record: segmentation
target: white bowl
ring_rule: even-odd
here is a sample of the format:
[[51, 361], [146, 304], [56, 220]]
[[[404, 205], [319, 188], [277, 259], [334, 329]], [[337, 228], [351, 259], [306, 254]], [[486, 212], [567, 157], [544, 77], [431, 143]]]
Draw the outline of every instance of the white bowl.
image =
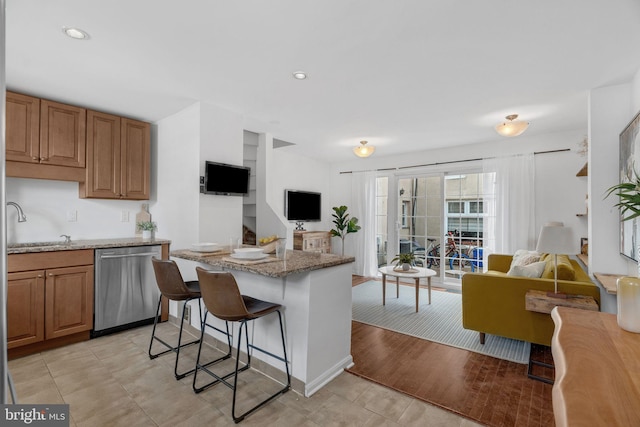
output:
[[231, 257], [236, 259], [253, 260], [259, 260], [268, 257], [268, 254], [257, 252], [248, 252], [244, 253], [240, 252], [241, 253], [234, 253], [230, 254]]
[[192, 244], [191, 249], [196, 252], [213, 252], [218, 251], [222, 248], [216, 243], [195, 243], [197, 244]]
[[238, 248], [234, 249], [234, 252], [238, 254], [248, 254], [259, 253], [263, 253], [263, 248], [249, 247], [247, 248]]

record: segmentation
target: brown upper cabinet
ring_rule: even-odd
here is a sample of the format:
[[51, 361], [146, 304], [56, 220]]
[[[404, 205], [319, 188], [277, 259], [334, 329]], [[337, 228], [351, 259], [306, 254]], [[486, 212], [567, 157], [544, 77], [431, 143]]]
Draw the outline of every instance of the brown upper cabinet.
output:
[[86, 121], [86, 109], [11, 92], [6, 93], [6, 144], [7, 176], [31, 178], [58, 179], [62, 180], [79, 181], [84, 179], [86, 139], [85, 129]]
[[40, 130], [40, 163], [44, 163], [71, 167], [84, 168], [86, 163], [85, 151], [86, 147], [86, 109], [59, 103], [42, 99], [41, 103]]
[[15, 176], [25, 178], [43, 178], [75, 181], [84, 175], [86, 140], [85, 128], [86, 120], [86, 109], [7, 91], [7, 117], [6, 136], [7, 176]]
[[39, 138], [40, 122], [40, 99], [16, 93], [6, 92], [6, 160], [31, 163], [40, 163], [40, 142]]
[[6, 175], [12, 177], [75, 181], [79, 182], [80, 198], [148, 200], [150, 195], [150, 124], [143, 122], [13, 92], [6, 91]]
[[87, 116], [87, 159], [86, 178], [85, 182], [80, 184], [80, 197], [87, 198], [149, 200], [150, 188], [150, 125], [147, 123], [89, 110]]

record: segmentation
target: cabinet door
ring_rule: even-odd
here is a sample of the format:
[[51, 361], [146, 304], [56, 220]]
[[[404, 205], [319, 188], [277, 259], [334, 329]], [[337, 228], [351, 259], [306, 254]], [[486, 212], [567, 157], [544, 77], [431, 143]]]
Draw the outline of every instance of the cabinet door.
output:
[[121, 198], [121, 176], [120, 172], [121, 162], [121, 121], [120, 117], [89, 110], [87, 114], [87, 152], [86, 181], [81, 186], [81, 197], [110, 198]]
[[127, 199], [140, 200], [148, 200], [150, 193], [150, 125], [147, 123], [123, 118], [121, 122], [121, 181], [123, 197]]
[[13, 161], [33, 163], [39, 163], [39, 138], [40, 116], [40, 99], [20, 94], [10, 92], [6, 92], [6, 160]]
[[9, 349], [43, 341], [45, 336], [44, 313], [45, 285], [44, 270], [8, 274], [7, 301], [7, 340]]
[[86, 109], [46, 100], [41, 100], [40, 129], [40, 162], [52, 165], [67, 166], [84, 168], [86, 163], [86, 136], [85, 132], [86, 124]]
[[46, 270], [45, 324], [46, 339], [56, 338], [92, 329], [93, 325], [93, 266], [80, 266], [76, 267], [70, 267]]

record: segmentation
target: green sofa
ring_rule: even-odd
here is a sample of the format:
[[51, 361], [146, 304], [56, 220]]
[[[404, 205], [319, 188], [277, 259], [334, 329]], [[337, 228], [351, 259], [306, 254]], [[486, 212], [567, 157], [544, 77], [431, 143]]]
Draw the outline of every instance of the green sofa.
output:
[[[512, 255], [492, 254], [488, 256], [487, 265], [488, 271], [484, 273], [466, 273], [462, 278], [462, 294], [463, 328], [480, 332], [480, 342], [484, 343], [485, 333], [550, 346], [554, 328], [554, 324], [549, 314], [527, 311], [525, 307], [525, 295], [528, 290], [554, 291], [554, 256], [544, 254], [539, 261], [545, 261], [544, 271], [540, 278], [532, 278], [507, 275], [512, 261]], [[588, 275], [580, 266], [578, 262], [564, 255], [558, 255], [558, 284], [559, 292], [578, 295], [592, 296], [600, 307], [600, 289], [590, 279]]]

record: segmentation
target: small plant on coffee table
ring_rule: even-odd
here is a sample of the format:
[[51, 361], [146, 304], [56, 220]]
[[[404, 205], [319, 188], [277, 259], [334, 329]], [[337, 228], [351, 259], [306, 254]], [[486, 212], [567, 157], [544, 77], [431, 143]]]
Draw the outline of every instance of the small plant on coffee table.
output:
[[415, 255], [412, 251], [408, 253], [404, 253], [398, 254], [393, 258], [391, 262], [397, 262], [394, 268], [395, 269], [407, 271], [410, 270], [413, 265], [415, 265]]

